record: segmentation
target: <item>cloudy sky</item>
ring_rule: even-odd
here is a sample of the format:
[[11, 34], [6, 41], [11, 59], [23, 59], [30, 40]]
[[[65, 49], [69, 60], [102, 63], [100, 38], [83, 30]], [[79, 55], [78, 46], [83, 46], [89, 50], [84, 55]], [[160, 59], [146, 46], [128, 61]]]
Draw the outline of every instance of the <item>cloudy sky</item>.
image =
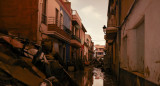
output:
[[105, 43], [103, 29], [102, 30], [103, 25], [106, 25], [107, 23], [107, 14], [108, 0], [68, 0], [70, 1], [72, 5], [71, 5], [73, 10], [77, 10], [82, 20], [82, 22], [84, 25], [87, 31], [87, 34], [90, 34], [94, 43], [97, 44], [99, 44], [104, 45]]

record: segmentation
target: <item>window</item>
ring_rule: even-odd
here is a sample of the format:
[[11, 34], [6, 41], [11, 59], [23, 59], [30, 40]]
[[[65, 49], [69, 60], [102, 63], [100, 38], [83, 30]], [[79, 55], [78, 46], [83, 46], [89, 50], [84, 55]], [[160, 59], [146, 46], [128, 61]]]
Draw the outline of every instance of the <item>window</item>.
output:
[[46, 13], [46, 0], [43, 0], [42, 9], [42, 23], [46, 24], [47, 20]]

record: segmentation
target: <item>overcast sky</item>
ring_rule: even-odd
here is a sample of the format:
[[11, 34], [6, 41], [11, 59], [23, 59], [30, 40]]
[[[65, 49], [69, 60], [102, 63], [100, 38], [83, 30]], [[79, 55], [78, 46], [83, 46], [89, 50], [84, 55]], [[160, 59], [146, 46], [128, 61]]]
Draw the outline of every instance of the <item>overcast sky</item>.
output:
[[90, 34], [95, 45], [96, 44], [104, 45], [105, 43], [103, 29], [102, 30], [103, 25], [107, 25], [107, 16], [108, 4], [108, 0], [68, 0], [72, 3], [71, 4], [73, 10], [77, 10], [82, 20], [82, 22], [84, 25], [87, 31], [87, 34]]

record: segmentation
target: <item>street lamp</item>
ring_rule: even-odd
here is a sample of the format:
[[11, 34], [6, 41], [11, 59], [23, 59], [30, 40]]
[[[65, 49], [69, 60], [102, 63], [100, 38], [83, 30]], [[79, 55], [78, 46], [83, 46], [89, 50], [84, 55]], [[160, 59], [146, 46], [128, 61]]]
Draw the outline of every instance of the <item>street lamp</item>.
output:
[[106, 30], [107, 28], [104, 24], [103, 29], [104, 34], [106, 34]]

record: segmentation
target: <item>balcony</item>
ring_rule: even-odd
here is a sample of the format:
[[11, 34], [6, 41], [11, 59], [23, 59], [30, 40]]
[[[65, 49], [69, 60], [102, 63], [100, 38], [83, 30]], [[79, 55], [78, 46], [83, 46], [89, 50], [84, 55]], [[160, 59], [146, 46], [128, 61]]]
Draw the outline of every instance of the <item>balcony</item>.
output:
[[56, 28], [63, 29], [63, 27], [62, 20], [59, 20], [54, 17], [48, 17], [48, 21], [47, 22], [48, 26], [48, 30], [51, 31]]
[[72, 35], [72, 39], [76, 40], [81, 43], [80, 37], [79, 39], [76, 35]]
[[105, 40], [114, 40], [117, 34], [118, 28], [114, 27], [107, 27], [106, 30]]
[[72, 37], [71, 44], [73, 46], [79, 48], [81, 47], [81, 41], [77, 36], [73, 35], [70, 37]]
[[62, 23], [63, 22], [58, 20], [54, 17], [48, 17], [48, 22], [47, 20], [48, 26], [48, 28], [47, 35], [51, 37], [56, 37], [56, 38], [70, 42], [71, 38], [71, 36], [63, 29], [64, 27]]
[[81, 26], [81, 19], [79, 15], [76, 10], [72, 10], [72, 21], [73, 25], [79, 24], [77, 25]]

